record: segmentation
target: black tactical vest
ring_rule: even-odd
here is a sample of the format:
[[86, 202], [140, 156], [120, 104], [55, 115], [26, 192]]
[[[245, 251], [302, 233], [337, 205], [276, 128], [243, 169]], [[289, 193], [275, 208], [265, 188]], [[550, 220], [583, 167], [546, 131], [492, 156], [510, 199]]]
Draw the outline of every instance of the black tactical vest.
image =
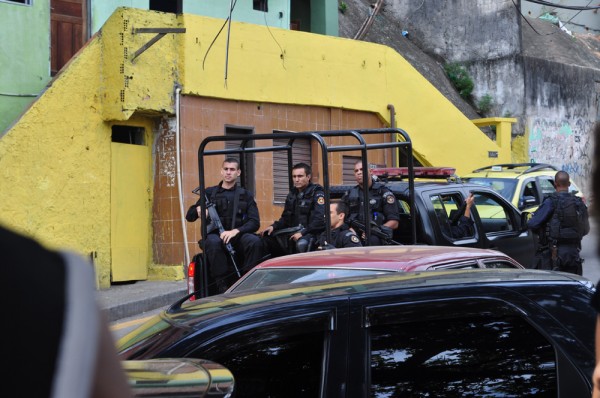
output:
[[295, 226], [300, 224], [305, 227], [309, 225], [309, 217], [317, 187], [319, 186], [315, 184], [310, 184], [304, 191], [300, 193], [296, 190], [291, 191], [288, 195], [286, 199], [292, 214], [288, 215], [290, 219], [286, 220], [286, 225]]
[[247, 213], [249, 199], [246, 190], [237, 186], [233, 192], [233, 195], [218, 188], [215, 188], [211, 194], [211, 201], [215, 204], [222, 223], [225, 230], [229, 230], [233, 229], [232, 226], [233, 213], [234, 209], [235, 196], [239, 194], [239, 200], [235, 217], [235, 227], [242, 225]]
[[[372, 218], [378, 225], [382, 225], [386, 221], [383, 211], [384, 200], [383, 197], [384, 189], [385, 185], [375, 181], [368, 192], [370, 213]], [[349, 191], [348, 198], [349, 212], [351, 215], [358, 214], [358, 220], [363, 221], [363, 213], [364, 211], [361, 205], [363, 196], [360, 192], [359, 187], [355, 186]], [[378, 217], [374, 217], [376, 213]]]

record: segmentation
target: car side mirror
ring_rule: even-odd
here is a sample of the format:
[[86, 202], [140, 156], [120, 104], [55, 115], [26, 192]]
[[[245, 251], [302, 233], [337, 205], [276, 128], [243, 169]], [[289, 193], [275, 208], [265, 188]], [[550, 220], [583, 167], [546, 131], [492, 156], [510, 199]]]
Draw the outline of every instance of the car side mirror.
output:
[[537, 201], [535, 197], [533, 196], [524, 196], [521, 201], [520, 206], [519, 204], [519, 209], [522, 209], [533, 206], [537, 204]]
[[135, 360], [125, 360], [121, 362], [128, 378], [129, 383], [135, 397], [165, 396], [172, 397], [187, 397], [194, 396], [201, 397], [208, 396], [216, 398], [225, 398], [231, 396], [234, 386], [234, 378], [232, 373], [226, 368], [219, 364], [207, 360], [188, 358], [157, 358], [159, 359]]
[[528, 230], [527, 223], [532, 216], [532, 213], [528, 211], [523, 211], [521, 214], [521, 223], [520, 228], [521, 232], [527, 231]]

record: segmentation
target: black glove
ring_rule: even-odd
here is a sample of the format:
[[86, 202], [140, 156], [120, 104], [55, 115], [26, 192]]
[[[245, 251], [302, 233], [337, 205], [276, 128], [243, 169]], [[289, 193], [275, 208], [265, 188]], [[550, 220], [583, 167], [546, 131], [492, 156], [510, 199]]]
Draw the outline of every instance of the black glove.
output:
[[393, 235], [393, 231], [390, 227], [383, 225], [380, 227], [381, 231], [381, 232], [385, 233], [388, 237], [389, 238], [391, 239]]

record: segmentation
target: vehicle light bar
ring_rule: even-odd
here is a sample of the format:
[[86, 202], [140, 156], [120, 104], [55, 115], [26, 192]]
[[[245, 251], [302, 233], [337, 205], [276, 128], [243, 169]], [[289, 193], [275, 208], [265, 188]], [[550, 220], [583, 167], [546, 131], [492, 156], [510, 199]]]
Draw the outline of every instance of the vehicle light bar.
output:
[[[415, 178], [448, 178], [454, 176], [456, 169], [449, 167], [414, 167], [413, 169]], [[408, 167], [394, 167], [390, 168], [375, 168], [371, 170], [373, 175], [383, 178], [403, 178], [408, 177]]]

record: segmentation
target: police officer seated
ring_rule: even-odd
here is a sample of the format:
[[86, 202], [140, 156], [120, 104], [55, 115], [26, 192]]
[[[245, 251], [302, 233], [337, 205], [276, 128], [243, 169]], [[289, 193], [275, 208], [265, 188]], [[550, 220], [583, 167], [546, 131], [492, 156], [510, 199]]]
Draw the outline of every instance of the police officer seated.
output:
[[[394, 230], [398, 229], [400, 217], [398, 204], [393, 192], [382, 183], [375, 181], [368, 168], [367, 170], [368, 176], [368, 188], [369, 207], [368, 212], [371, 219], [382, 231], [387, 233], [391, 239]], [[362, 161], [358, 160], [354, 166], [354, 174], [357, 185], [352, 188], [345, 193], [341, 200], [349, 207], [349, 212], [346, 219], [350, 226], [354, 228], [353, 221], [357, 221], [364, 226], [363, 179], [363, 168]], [[363, 245], [375, 246], [387, 244], [385, 240], [374, 234], [370, 235], [369, 242], [365, 242], [364, 231], [356, 231], [360, 233], [363, 240]]]
[[294, 186], [287, 196], [281, 217], [261, 233], [265, 247], [265, 251], [273, 257], [290, 254], [315, 250], [318, 236], [325, 228], [325, 196], [323, 187], [310, 181], [312, 176], [311, 167], [305, 163], [296, 163], [292, 169], [292, 178]]
[[[237, 179], [241, 174], [239, 160], [235, 158], [226, 158], [222, 164], [221, 172], [222, 180], [218, 185], [206, 188], [205, 200], [215, 206], [218, 218], [223, 228], [223, 232], [216, 228], [209, 228], [204, 241], [199, 243], [206, 254], [211, 286], [217, 286], [215, 291], [209, 290], [211, 294], [223, 292], [238, 279], [237, 273], [244, 274], [263, 258], [263, 247], [261, 239], [254, 233], [260, 228], [260, 219], [257, 205], [251, 192], [237, 185]], [[201, 200], [190, 207], [186, 215], [186, 221], [195, 222], [202, 215]], [[228, 247], [244, 260], [238, 265], [236, 259]], [[215, 220], [208, 219], [211, 225], [215, 226]]]
[[328, 242], [326, 232], [322, 233], [319, 238], [318, 249], [323, 250], [337, 248], [354, 247], [358, 247], [362, 246], [359, 238], [355, 232], [345, 223], [345, 218], [349, 211], [348, 207], [344, 202], [338, 201], [340, 202], [330, 203], [330, 222], [332, 230], [331, 231], [331, 240]]

